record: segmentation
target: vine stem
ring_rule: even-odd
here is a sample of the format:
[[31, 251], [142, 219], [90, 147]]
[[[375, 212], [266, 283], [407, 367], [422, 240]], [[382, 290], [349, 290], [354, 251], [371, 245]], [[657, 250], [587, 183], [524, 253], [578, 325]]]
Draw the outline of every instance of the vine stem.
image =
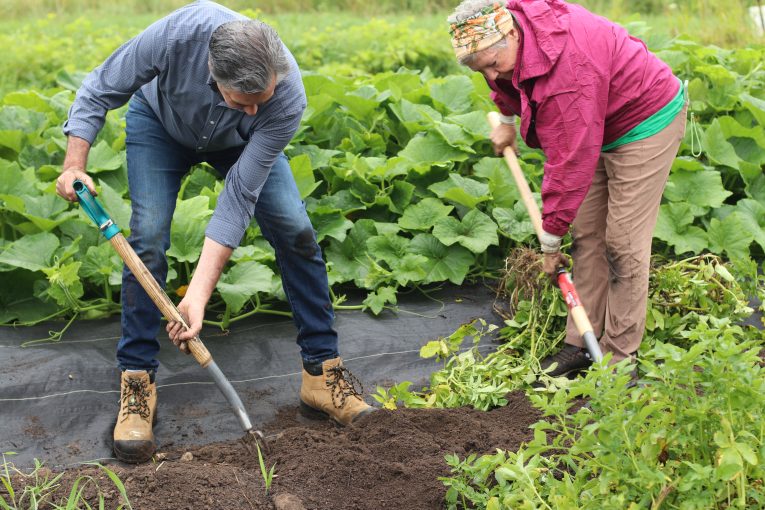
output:
[[63, 335], [69, 328], [79, 315], [81, 310], [74, 313], [62, 330], [58, 331], [48, 331], [49, 336], [47, 338], [43, 338], [31, 340], [22, 343], [20, 347], [28, 347], [32, 345], [49, 342], [59, 342]]
[[103, 282], [103, 288], [107, 301], [112, 301], [112, 295], [111, 288], [109, 284], [109, 277], [105, 275]]
[[363, 304], [359, 305], [333, 305], [334, 310], [362, 310], [364, 306]]
[[229, 325], [259, 313], [264, 314], [282, 316], [292, 318], [292, 312], [277, 310], [273, 310], [262, 305], [258, 294], [255, 295], [255, 309], [233, 317], [230, 316], [230, 309], [227, 304], [222, 321], [204, 320], [202, 324], [219, 327], [222, 331], [228, 329]]
[[16, 322], [8, 324], [0, 324], [0, 326], [5, 327], [13, 327], [22, 326], [20, 327], [32, 326], [40, 323], [54, 318], [64, 314], [71, 310], [67, 309], [62, 309], [42, 318], [37, 320], [21, 322]]
[[[221, 329], [225, 330], [226, 329], [227, 329], [230, 324], [231, 314], [231, 308], [230, 307], [227, 303], [226, 306], [224, 313], [223, 318], [221, 325]], [[256, 306], [256, 310], [260, 307]]]
[[69, 312], [74, 311], [77, 313], [85, 312], [95, 310], [107, 310], [112, 308], [113, 303], [107, 302], [102, 304], [93, 305], [85, 307], [79, 307], [76, 311], [70, 308], [61, 309], [47, 316], [32, 321], [18, 322], [7, 324], [0, 324], [0, 327], [24, 327], [33, 326], [45, 321], [50, 320]]

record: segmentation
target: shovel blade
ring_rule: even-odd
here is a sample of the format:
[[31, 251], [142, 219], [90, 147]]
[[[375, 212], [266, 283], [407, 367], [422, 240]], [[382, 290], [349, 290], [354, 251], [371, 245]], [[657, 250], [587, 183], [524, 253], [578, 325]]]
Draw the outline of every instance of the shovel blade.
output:
[[242, 441], [249, 453], [256, 455], [259, 449], [262, 454], [268, 454], [268, 445], [265, 437], [261, 431], [257, 430], [248, 430], [244, 437], [243, 436]]

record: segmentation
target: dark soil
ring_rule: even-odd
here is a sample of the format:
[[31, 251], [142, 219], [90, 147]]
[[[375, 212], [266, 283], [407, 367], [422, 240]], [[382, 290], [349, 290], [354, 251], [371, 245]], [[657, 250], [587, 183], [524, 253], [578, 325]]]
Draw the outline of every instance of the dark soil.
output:
[[[353, 427], [341, 428], [326, 422], [303, 422], [295, 408], [282, 410], [277, 420], [264, 431], [275, 436], [270, 440], [266, 463], [268, 467], [276, 464], [276, 474], [270, 492], [266, 493], [256, 454], [251, 453], [242, 442], [217, 443], [184, 450], [160, 451], [155, 462], [138, 466], [110, 465], [125, 485], [133, 509], [278, 509], [370, 509], [422, 510], [443, 508], [445, 488], [437, 477], [450, 475], [443, 456], [454, 453], [463, 458], [472, 453], [489, 454], [498, 449], [514, 450], [533, 437], [528, 427], [541, 417], [521, 391], [508, 395], [509, 405], [487, 412], [470, 409], [405, 409], [393, 411], [382, 410], [362, 418]], [[93, 476], [106, 500], [105, 508], [116, 508], [120, 503], [119, 493], [101, 470], [89, 467], [65, 472], [56, 496], [62, 498], [67, 496], [74, 480], [83, 475]], [[86, 493], [97, 509], [96, 489], [92, 484]]]

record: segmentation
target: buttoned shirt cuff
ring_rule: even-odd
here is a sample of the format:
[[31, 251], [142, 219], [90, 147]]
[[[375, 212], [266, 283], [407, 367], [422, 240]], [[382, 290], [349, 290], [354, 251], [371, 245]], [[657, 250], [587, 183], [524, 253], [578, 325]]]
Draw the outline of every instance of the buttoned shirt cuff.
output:
[[544, 253], [555, 253], [559, 251], [561, 246], [562, 236], [558, 236], [547, 232], [543, 231], [539, 238], [541, 246], [541, 251]]
[[100, 126], [94, 126], [87, 122], [78, 121], [73, 119], [68, 119], [63, 126], [63, 131], [66, 136], [70, 136], [71, 135], [83, 139], [93, 146], [94, 142], [103, 124]]
[[208, 224], [205, 232], [205, 236], [220, 244], [229, 248], [234, 249], [238, 247], [244, 235], [244, 233], [239, 226], [232, 224], [223, 219], [220, 214], [213, 214], [213, 216]]

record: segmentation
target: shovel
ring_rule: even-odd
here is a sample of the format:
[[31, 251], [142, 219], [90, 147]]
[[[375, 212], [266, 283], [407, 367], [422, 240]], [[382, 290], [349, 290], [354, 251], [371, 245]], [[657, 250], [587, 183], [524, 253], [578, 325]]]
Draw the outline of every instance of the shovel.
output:
[[[583, 339], [590, 356], [594, 362], [600, 362], [603, 358], [598, 342], [586, 312], [580, 300], [570, 275], [565, 269], [560, 268], [557, 275], [557, 282], [566, 302], [570, 314], [580, 335]], [[510, 169], [524, 204], [528, 212], [533, 226], [539, 239], [543, 233], [542, 226], [541, 213], [522, 172], [512, 147], [506, 147], [503, 152], [505, 160]], [[487, 114], [489, 124], [493, 128], [500, 124], [499, 115], [495, 111]]]
[[[81, 180], [74, 180], [73, 187], [81, 206], [93, 222], [98, 226], [105, 238], [109, 241], [157, 307], [168, 321], [178, 321], [188, 330], [188, 325], [183, 317], [124, 237], [117, 226]], [[248, 447], [254, 442], [265, 446], [263, 433], [258, 430], [254, 430], [250, 419], [241, 400], [231, 384], [214, 361], [212, 356], [198, 336], [186, 342], [188, 349], [198, 363], [208, 371], [217, 386], [226, 398], [245, 433], [243, 440]]]

